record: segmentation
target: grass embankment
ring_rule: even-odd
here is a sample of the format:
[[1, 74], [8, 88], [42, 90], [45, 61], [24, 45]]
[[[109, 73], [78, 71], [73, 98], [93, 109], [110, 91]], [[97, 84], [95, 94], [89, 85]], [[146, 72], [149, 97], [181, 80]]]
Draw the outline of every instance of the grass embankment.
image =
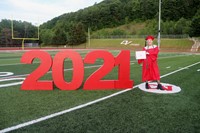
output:
[[[91, 39], [90, 43], [86, 44], [87, 48], [92, 48], [97, 49], [95, 48], [116, 49], [129, 49], [136, 50], [140, 49], [144, 46], [145, 42], [146, 41], [142, 38], [137, 38], [133, 39]], [[171, 50], [186, 51], [190, 51], [191, 48], [194, 42], [188, 39], [161, 39], [161, 49], [164, 50]], [[124, 40], [131, 41], [131, 43], [126, 45], [122, 44], [121, 44]], [[154, 44], [157, 44], [157, 40], [156, 41], [155, 39]]]

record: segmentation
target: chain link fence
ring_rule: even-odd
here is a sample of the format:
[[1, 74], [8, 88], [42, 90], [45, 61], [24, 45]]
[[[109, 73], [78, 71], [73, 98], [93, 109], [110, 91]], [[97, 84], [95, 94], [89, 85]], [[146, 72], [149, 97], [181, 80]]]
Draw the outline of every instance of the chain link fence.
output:
[[[92, 34], [90, 39], [123, 39], [138, 38], [145, 38], [147, 36], [149, 35], [116, 35], [102, 36], [98, 35], [100, 36], [93, 35]], [[171, 38], [172, 40], [172, 38], [176, 39], [185, 38], [189, 38], [189, 35], [188, 34], [184, 34], [182, 35], [161, 35], [161, 38]], [[157, 35], [152, 35], [156, 38], [157, 38]]]

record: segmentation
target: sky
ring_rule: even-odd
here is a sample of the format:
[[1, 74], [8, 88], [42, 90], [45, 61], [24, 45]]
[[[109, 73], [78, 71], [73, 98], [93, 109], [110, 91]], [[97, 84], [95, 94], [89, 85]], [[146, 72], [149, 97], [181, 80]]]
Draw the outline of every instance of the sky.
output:
[[25, 21], [30, 22], [35, 25], [39, 25], [65, 13], [74, 12], [80, 10], [78, 9], [83, 9], [87, 7], [91, 6], [104, 0], [0, 0], [0, 21], [3, 19], [9, 19]]

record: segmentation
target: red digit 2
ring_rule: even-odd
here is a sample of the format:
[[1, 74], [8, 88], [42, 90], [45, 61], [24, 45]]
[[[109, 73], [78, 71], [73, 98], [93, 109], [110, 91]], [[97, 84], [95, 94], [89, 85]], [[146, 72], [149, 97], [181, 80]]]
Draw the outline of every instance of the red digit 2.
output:
[[50, 80], [37, 81], [48, 72], [52, 65], [52, 60], [51, 55], [44, 51], [30, 51], [25, 53], [24, 53], [21, 59], [21, 63], [32, 64], [32, 63], [35, 58], [39, 58], [41, 62], [38, 68], [29, 75], [27, 77], [24, 81], [21, 87], [22, 90], [53, 90], [53, 82]]
[[87, 54], [84, 60], [84, 63], [93, 64], [94, 64], [97, 58], [101, 58], [104, 59], [104, 64], [96, 71], [88, 77], [88, 78], [85, 82], [83, 89], [88, 90], [92, 90], [109, 89], [113, 89], [114, 87], [114, 80], [100, 80], [111, 71], [112, 71], [113, 68], [115, 63], [114, 58], [112, 54], [106, 51], [100, 50], [96, 51], [93, 51]]

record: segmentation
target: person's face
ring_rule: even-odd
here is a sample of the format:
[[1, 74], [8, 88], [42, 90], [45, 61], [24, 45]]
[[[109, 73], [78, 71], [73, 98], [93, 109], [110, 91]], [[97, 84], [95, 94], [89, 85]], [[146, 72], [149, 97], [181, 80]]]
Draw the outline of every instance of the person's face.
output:
[[153, 41], [154, 40], [148, 39], [147, 41], [147, 45], [150, 46], [152, 45]]

